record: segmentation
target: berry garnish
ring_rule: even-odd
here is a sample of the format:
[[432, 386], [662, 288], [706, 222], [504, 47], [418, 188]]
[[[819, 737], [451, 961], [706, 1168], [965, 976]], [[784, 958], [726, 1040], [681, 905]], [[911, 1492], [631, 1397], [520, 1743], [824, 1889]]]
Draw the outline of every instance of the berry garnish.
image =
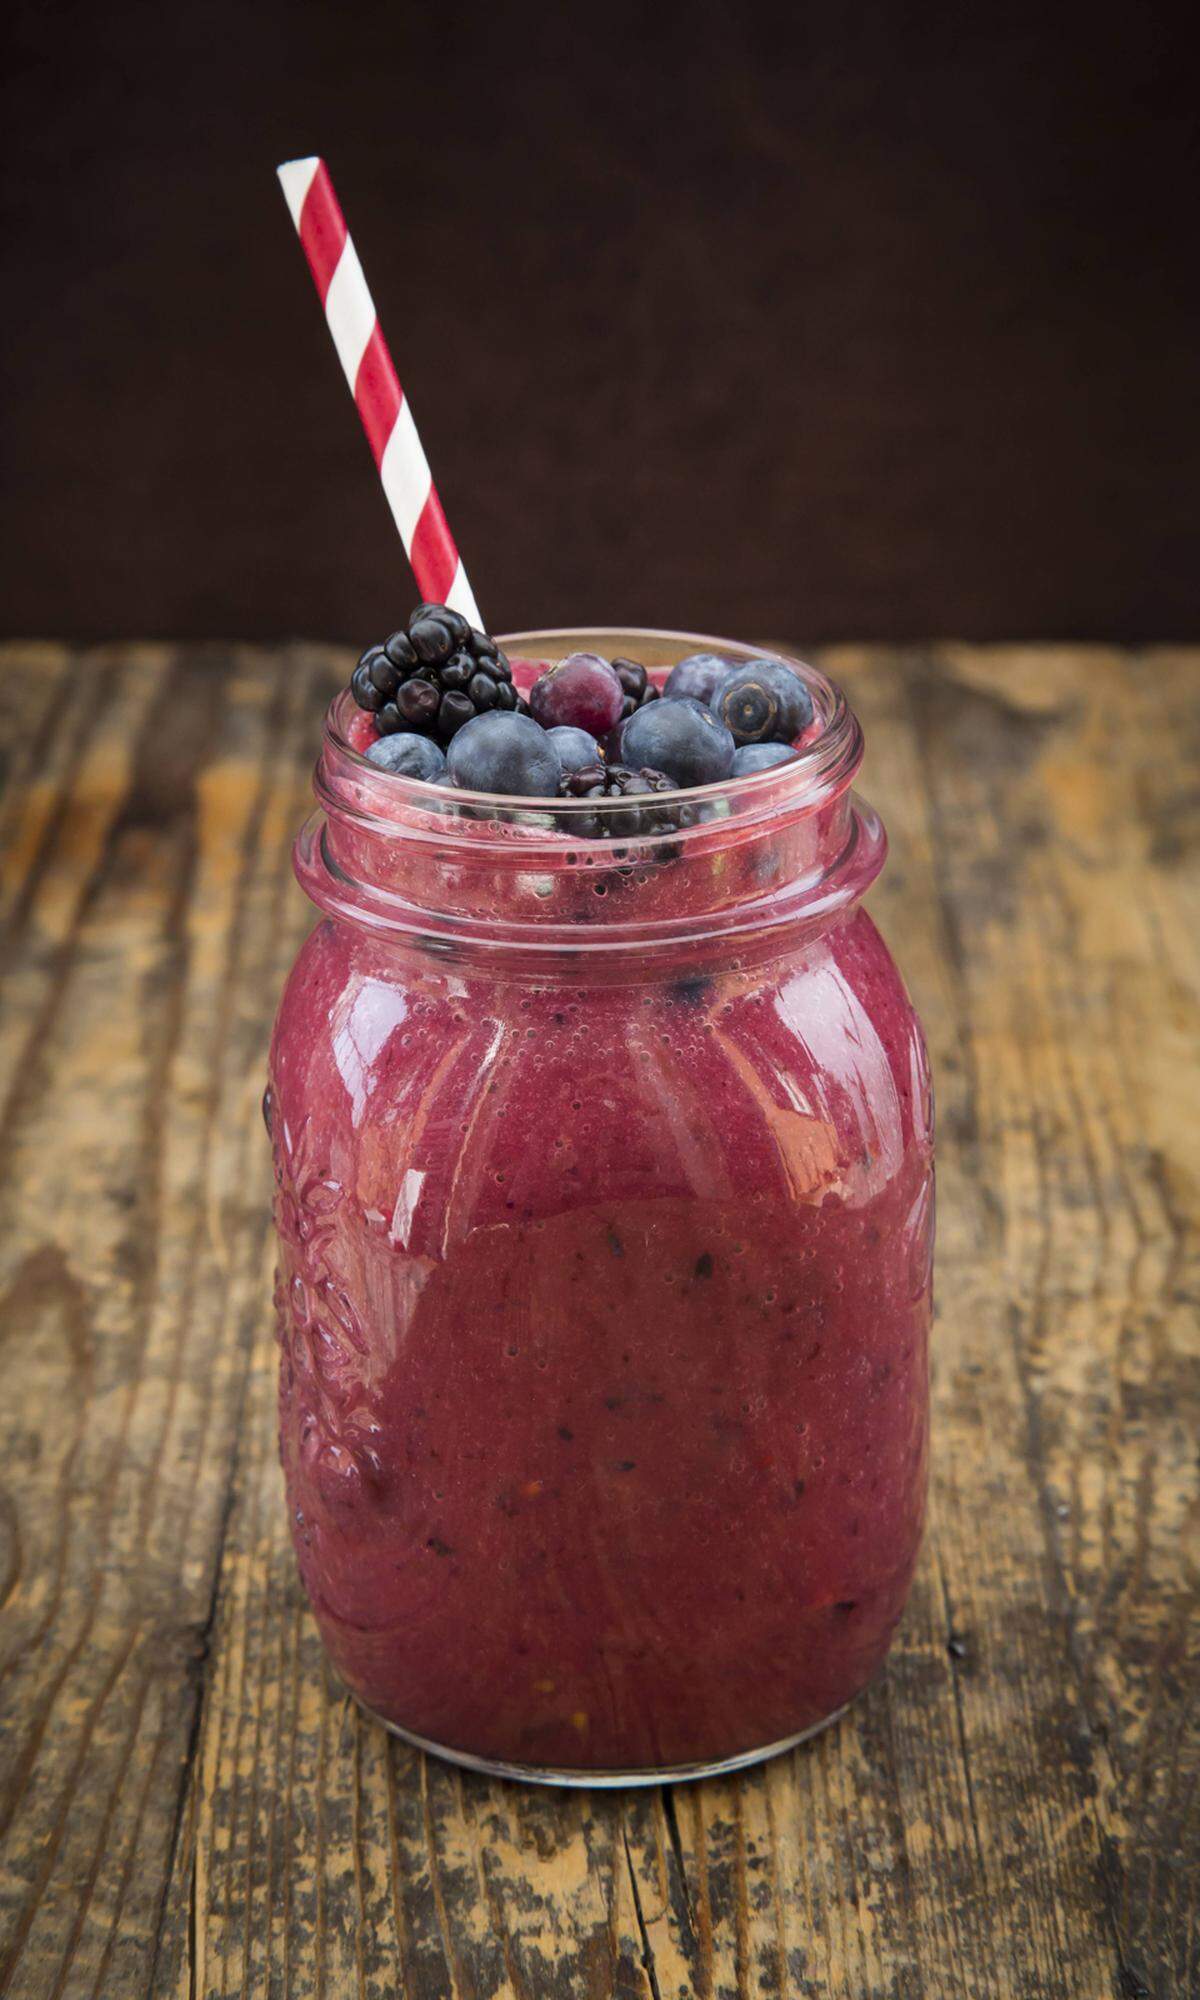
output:
[[813, 716], [813, 702], [805, 682], [780, 660], [758, 659], [737, 667], [721, 684], [714, 699], [714, 710], [739, 744], [768, 741], [790, 743], [807, 727]]
[[475, 716], [454, 734], [446, 755], [450, 780], [459, 788], [509, 795], [552, 798], [557, 794], [563, 767], [547, 732], [529, 716], [495, 711]]
[[623, 692], [621, 719], [625, 719], [637, 709], [645, 704], [660, 699], [661, 691], [649, 678], [646, 668], [640, 663], [630, 660], [617, 658], [612, 661], [613, 669], [620, 681]]
[[445, 606], [423, 604], [409, 618], [407, 631], [396, 632], [381, 646], [370, 646], [362, 655], [351, 678], [351, 691], [359, 705], [373, 713], [381, 735], [415, 733], [446, 743], [473, 717], [493, 710], [516, 711], [520, 704], [507, 660], [490, 636], [473, 630], [459, 613]]
[[795, 753], [790, 744], [773, 742], [741, 744], [735, 752], [732, 769], [732, 776], [737, 777], [777, 766], [791, 761]]
[[620, 719], [623, 709], [624, 691], [620, 680], [609, 661], [596, 654], [577, 651], [553, 666], [534, 683], [529, 696], [530, 713], [543, 727], [568, 726], [584, 729], [594, 737], [605, 736]]
[[665, 699], [639, 709], [622, 724], [619, 734], [619, 763], [635, 769], [650, 768], [665, 772], [677, 787], [687, 788], [717, 782], [730, 775], [735, 745], [728, 728], [708, 709], [693, 698]]
[[445, 775], [446, 759], [440, 747], [428, 737], [410, 732], [400, 732], [378, 738], [365, 752], [367, 759], [385, 771], [429, 782], [436, 782]]
[[717, 688], [731, 670], [732, 664], [728, 659], [713, 653], [700, 652], [681, 659], [672, 669], [664, 685], [663, 694], [668, 699], [692, 698], [708, 706], [712, 705]]
[[[677, 787], [664, 772], [650, 768], [634, 769], [595, 761], [592, 765], [564, 774], [560, 788], [561, 797], [599, 802], [620, 799], [644, 799], [655, 794], [672, 793]], [[695, 823], [695, 810], [687, 806], [671, 808], [640, 804], [593, 814], [571, 814], [566, 822], [571, 832], [587, 838], [606, 837], [626, 839], [675, 829]]]
[[570, 726], [563, 725], [550, 728], [545, 733], [558, 754], [563, 772], [571, 772], [596, 765], [599, 753], [596, 741], [586, 730]]
[[436, 664], [446, 657], [447, 651], [466, 646], [471, 638], [472, 628], [461, 614], [444, 605], [426, 603], [419, 606], [409, 619], [408, 635], [416, 655], [422, 662]]

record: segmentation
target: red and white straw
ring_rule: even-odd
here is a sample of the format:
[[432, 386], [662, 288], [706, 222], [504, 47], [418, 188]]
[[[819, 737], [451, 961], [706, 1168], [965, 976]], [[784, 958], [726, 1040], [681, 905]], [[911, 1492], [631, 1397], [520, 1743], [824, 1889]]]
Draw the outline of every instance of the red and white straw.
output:
[[383, 487], [424, 599], [449, 605], [480, 629], [483, 622], [449, 529], [410, 410], [392, 363], [362, 269], [324, 161], [313, 156], [285, 163], [276, 170], [375, 460]]

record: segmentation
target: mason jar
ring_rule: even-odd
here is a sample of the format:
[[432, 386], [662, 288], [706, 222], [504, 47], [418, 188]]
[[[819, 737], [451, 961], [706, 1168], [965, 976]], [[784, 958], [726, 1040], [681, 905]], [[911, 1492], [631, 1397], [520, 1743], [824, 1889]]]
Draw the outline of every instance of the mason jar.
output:
[[[625, 1783], [735, 1768], [792, 1745], [837, 1715], [881, 1668], [911, 1581], [925, 1501], [933, 1200], [931, 1090], [922, 1033], [897, 969], [861, 900], [886, 854], [881, 822], [853, 791], [862, 734], [840, 691], [812, 667], [789, 660], [812, 691], [816, 727], [788, 764], [631, 810], [627, 802], [563, 801], [554, 810], [422, 785], [379, 770], [356, 750], [350, 696], [332, 702], [315, 782], [320, 809], [297, 838], [296, 872], [322, 916], [300, 953], [277, 1014], [266, 1103], [277, 1181], [280, 1442], [299, 1571], [333, 1665], [358, 1700], [405, 1739], [465, 1764], [546, 1782]], [[542, 664], [580, 647], [644, 660], [656, 678], [693, 650], [752, 658], [751, 649], [691, 634], [583, 630], [516, 634], [504, 649]]]

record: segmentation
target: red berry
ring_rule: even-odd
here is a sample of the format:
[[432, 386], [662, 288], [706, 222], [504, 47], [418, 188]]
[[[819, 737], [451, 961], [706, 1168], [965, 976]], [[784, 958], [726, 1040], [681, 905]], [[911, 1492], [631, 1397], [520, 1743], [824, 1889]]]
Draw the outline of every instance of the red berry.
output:
[[532, 716], [545, 728], [568, 726], [584, 729], [597, 738], [608, 734], [622, 714], [624, 691], [620, 679], [610, 663], [597, 654], [579, 652], [570, 655], [552, 667], [535, 682], [529, 697]]

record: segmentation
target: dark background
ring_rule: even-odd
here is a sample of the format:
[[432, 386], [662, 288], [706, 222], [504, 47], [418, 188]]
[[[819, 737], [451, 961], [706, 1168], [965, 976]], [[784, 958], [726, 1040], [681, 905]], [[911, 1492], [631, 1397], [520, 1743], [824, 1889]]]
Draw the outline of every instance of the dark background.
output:
[[415, 595], [272, 170], [278, 159], [321, 150], [329, 161], [484, 614], [493, 628], [573, 619], [646, 622], [809, 639], [923, 636], [1164, 639], [1200, 634], [1194, 72], [1167, 13], [910, 7], [560, 6], [237, 4], [58, 7], [20, 2], [8, 16], [4, 95], [4, 516], [0, 538], [0, 621], [9, 633], [372, 637], [400, 619]]

